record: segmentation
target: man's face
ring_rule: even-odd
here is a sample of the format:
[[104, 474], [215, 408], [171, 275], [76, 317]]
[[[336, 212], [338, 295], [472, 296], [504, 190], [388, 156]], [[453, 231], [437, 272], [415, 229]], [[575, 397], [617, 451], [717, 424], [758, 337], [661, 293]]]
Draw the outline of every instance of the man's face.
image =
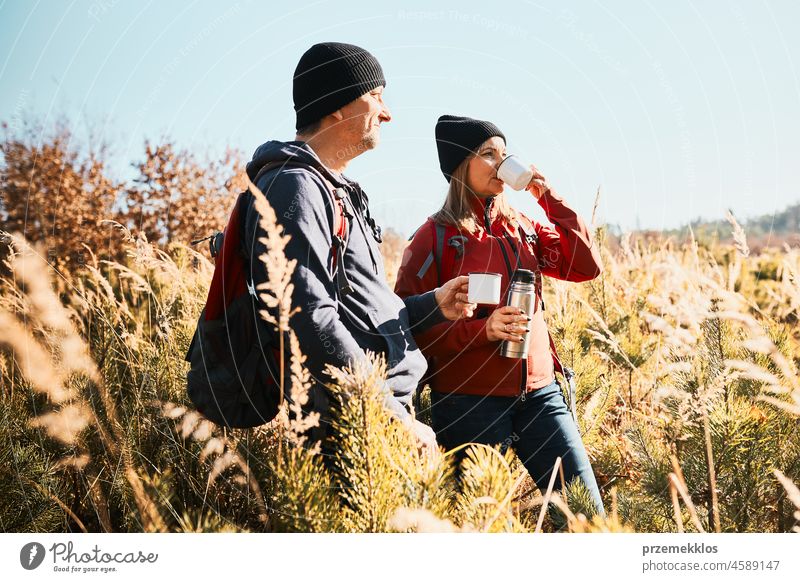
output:
[[391, 121], [391, 114], [383, 99], [384, 86], [380, 86], [365, 94], [341, 108], [342, 119], [338, 124], [341, 130], [341, 134], [349, 147], [355, 148], [353, 157], [377, 146], [380, 140], [380, 123]]

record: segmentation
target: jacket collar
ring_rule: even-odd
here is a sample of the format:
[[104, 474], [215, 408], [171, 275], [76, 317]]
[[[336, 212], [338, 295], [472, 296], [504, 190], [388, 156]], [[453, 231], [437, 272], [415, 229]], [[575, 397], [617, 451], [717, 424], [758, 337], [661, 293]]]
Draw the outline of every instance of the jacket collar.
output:
[[471, 195], [470, 206], [473, 211], [480, 226], [483, 231], [487, 231], [487, 216], [491, 227], [490, 234], [496, 235], [501, 235], [504, 229], [510, 234], [515, 235], [513, 226], [509, 224], [500, 214], [496, 204], [500, 195], [495, 195], [483, 198], [476, 195]]
[[332, 171], [325, 166], [308, 143], [300, 141], [286, 141], [270, 140], [257, 148], [252, 159], [247, 165], [246, 170], [251, 180], [255, 179], [258, 172], [266, 163], [279, 162], [298, 161], [310, 165], [327, 178], [335, 187], [346, 187], [350, 185], [350, 180], [345, 176]]
[[474, 194], [469, 194], [471, 208], [479, 220], [480, 224], [485, 227], [485, 217], [487, 206], [489, 209], [489, 216], [491, 221], [493, 222], [497, 219], [498, 211], [494, 204], [496, 201], [496, 196], [492, 196], [483, 198]]

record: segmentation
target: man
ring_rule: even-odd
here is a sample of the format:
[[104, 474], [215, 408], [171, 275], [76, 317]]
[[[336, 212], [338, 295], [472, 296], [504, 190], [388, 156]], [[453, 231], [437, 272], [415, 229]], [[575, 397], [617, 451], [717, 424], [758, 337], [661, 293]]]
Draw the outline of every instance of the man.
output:
[[[298, 261], [293, 277], [293, 305], [301, 309], [290, 321], [306, 357], [306, 366], [317, 381], [312, 389], [310, 409], [321, 413], [321, 430], [310, 433], [313, 440], [327, 437], [330, 420], [329, 396], [322, 385], [325, 365], [343, 366], [365, 356], [365, 349], [385, 354], [387, 362], [386, 405], [392, 415], [411, 429], [421, 447], [435, 448], [435, 435], [430, 427], [412, 418], [407, 406], [426, 369], [426, 361], [414, 342], [411, 325], [424, 328], [449, 319], [471, 316], [475, 305], [467, 303], [465, 276], [431, 292], [401, 300], [387, 285], [380, 249], [380, 231], [370, 214], [367, 196], [356, 182], [342, 175], [351, 160], [379, 144], [381, 124], [391, 120], [391, 114], [382, 97], [386, 83], [381, 66], [367, 50], [348, 44], [330, 42], [313, 45], [302, 57], [294, 73], [293, 94], [297, 134], [292, 142], [269, 141], [258, 147], [246, 171], [254, 182], [264, 165], [277, 162], [278, 167], [262, 173], [255, 182], [268, 199], [286, 233], [291, 236], [285, 255]], [[339, 257], [337, 276], [332, 273], [334, 205], [329, 185], [343, 190], [350, 229], [343, 255]], [[250, 203], [245, 216], [245, 233], [252, 281], [256, 287], [266, 279], [266, 271], [258, 258], [265, 250], [259, 239], [258, 213]], [[312, 168], [292, 166], [299, 162]]]

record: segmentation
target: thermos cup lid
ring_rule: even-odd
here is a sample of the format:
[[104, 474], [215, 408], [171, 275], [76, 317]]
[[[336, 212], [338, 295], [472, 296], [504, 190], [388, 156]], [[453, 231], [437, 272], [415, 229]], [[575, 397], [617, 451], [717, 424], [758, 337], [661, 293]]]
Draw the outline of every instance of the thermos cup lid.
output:
[[514, 271], [513, 280], [514, 282], [529, 283], [533, 284], [535, 281], [535, 276], [533, 272], [529, 270], [523, 269], [518, 269]]

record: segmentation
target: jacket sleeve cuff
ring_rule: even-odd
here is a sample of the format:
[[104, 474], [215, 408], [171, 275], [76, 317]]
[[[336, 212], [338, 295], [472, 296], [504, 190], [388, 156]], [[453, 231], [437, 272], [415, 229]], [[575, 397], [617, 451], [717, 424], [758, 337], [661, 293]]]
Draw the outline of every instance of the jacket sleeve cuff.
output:
[[385, 407], [387, 408], [391, 417], [402, 422], [406, 422], [410, 420], [411, 414], [407, 408], [391, 393], [387, 393], [384, 402]]
[[428, 329], [433, 326], [446, 321], [446, 318], [438, 306], [435, 295], [435, 290], [431, 290], [419, 295], [408, 296], [404, 299], [409, 315], [409, 319], [412, 327], [415, 333], [419, 333]]

